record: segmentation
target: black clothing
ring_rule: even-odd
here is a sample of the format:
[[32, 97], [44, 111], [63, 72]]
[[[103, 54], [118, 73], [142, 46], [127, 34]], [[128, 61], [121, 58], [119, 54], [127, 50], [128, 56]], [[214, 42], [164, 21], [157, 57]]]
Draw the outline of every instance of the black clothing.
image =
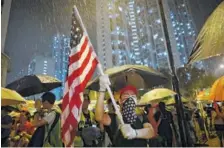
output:
[[172, 121], [173, 119], [172, 113], [168, 111], [166, 111], [163, 113], [162, 113], [159, 111], [155, 114], [155, 118], [157, 122], [160, 118], [161, 120], [158, 128], [158, 132], [159, 136], [163, 139], [162, 145], [165, 146], [172, 147], [173, 134], [172, 129], [170, 124], [174, 121]]
[[83, 111], [83, 114], [85, 118], [85, 126], [88, 126], [89, 127], [93, 125], [93, 124], [91, 120], [90, 113], [88, 111], [88, 114], [85, 114]]
[[110, 116], [111, 120], [111, 124], [108, 126], [104, 126], [105, 130], [107, 133], [109, 137], [111, 142], [112, 142], [112, 145], [114, 145], [114, 138], [116, 135], [116, 134], [118, 131], [119, 126], [117, 122], [116, 114], [114, 113], [109, 113], [108, 115]]
[[45, 125], [42, 126], [37, 128], [32, 136], [30, 141], [29, 142], [28, 146], [26, 147], [42, 147], [43, 145], [45, 133]]
[[[143, 139], [135, 139], [129, 140], [124, 138], [120, 130], [119, 130], [117, 135], [115, 139], [115, 143], [114, 143], [116, 147], [147, 147], [147, 140]], [[130, 125], [132, 126], [131, 127], [134, 129], [141, 129], [143, 128], [143, 124], [146, 123], [148, 123], [147, 120], [146, 121], [144, 117], [142, 122], [141, 119], [138, 117], [134, 123]]]

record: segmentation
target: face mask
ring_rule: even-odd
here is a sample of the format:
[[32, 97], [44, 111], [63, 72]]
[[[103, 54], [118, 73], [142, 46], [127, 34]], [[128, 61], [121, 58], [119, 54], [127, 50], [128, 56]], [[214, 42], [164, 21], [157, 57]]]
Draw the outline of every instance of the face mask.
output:
[[137, 117], [137, 116], [135, 112], [136, 102], [134, 97], [131, 96], [123, 103], [122, 108], [122, 113], [123, 119], [126, 124], [131, 124], [135, 122]]

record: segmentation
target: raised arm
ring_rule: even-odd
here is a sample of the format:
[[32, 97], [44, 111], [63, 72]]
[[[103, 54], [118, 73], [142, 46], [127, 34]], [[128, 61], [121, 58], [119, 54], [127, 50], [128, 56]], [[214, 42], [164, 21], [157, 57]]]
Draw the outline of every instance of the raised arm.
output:
[[111, 121], [109, 115], [104, 113], [104, 99], [105, 95], [106, 87], [110, 85], [110, 81], [109, 80], [108, 75], [104, 75], [100, 77], [100, 94], [96, 104], [96, 108], [95, 117], [96, 121], [97, 121], [104, 125], [109, 125]]
[[103, 119], [104, 111], [104, 101], [105, 93], [104, 92], [100, 92], [100, 94], [96, 104], [95, 117], [96, 121], [100, 122], [101, 123]]

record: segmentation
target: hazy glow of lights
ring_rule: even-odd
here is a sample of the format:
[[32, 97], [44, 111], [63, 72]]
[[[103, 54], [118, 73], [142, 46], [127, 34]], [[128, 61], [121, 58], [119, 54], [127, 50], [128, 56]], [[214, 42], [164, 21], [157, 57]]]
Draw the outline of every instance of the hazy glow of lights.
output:
[[159, 39], [162, 41], [164, 41], [164, 39], [162, 38]]
[[122, 12], [123, 11], [122, 7], [119, 6], [118, 9]]
[[154, 37], [152, 38], [157, 39], [158, 35], [159, 34], [156, 34], [152, 36]]
[[156, 23], [160, 24], [162, 22], [160, 21], [162, 20], [158, 19], [157, 18]]
[[140, 13], [140, 9], [139, 10], [138, 8], [137, 13]]
[[151, 9], [150, 8], [149, 13], [153, 13], [153, 9]]
[[221, 68], [223, 69], [224, 68], [224, 64], [221, 64], [220, 67]]

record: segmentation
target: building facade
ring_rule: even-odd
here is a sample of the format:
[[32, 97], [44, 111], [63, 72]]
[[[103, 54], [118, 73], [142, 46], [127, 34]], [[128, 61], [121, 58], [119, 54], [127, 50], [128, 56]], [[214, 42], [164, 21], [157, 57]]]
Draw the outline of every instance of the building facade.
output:
[[4, 52], [5, 46], [5, 41], [7, 34], [9, 18], [10, 14], [11, 4], [12, 0], [2, 0], [1, 3], [1, 85], [3, 88], [6, 84], [7, 74], [10, 70], [10, 59], [8, 55]]
[[58, 34], [53, 37], [53, 39], [52, 54], [53, 56], [55, 67], [54, 71], [54, 75], [52, 75], [62, 82], [62, 87], [56, 88], [54, 91], [55, 94], [57, 99], [59, 99], [62, 97], [63, 93], [64, 85], [66, 80], [68, 67], [68, 60], [70, 48], [70, 38], [65, 36], [64, 34], [60, 35], [61, 34]]
[[[156, 69], [168, 69], [169, 65], [167, 50], [166, 45], [166, 41], [164, 34], [158, 2], [157, 0], [125, 0], [121, 1], [115, 0], [111, 0], [105, 1], [97, 0], [97, 28], [98, 54], [102, 62], [108, 69], [107, 63], [113, 66], [117, 66], [127, 64], [136, 64], [149, 66]], [[186, 64], [194, 43], [197, 32], [189, 8], [188, 3], [184, 0], [170, 0], [168, 1], [163, 1], [163, 5], [166, 16], [166, 21], [176, 68], [182, 67]], [[111, 59], [113, 63], [110, 63]]]

